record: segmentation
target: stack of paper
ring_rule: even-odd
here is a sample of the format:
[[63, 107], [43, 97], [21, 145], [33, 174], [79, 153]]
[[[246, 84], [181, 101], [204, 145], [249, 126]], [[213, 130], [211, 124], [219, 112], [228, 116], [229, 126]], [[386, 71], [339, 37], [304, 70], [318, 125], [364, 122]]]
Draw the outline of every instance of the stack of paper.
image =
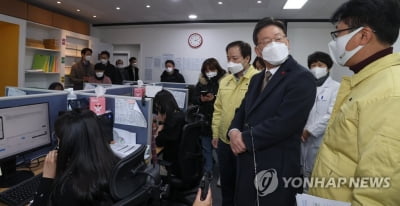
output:
[[306, 194], [297, 194], [296, 196], [296, 200], [297, 206], [351, 206], [351, 203], [333, 200], [327, 199], [322, 198]]

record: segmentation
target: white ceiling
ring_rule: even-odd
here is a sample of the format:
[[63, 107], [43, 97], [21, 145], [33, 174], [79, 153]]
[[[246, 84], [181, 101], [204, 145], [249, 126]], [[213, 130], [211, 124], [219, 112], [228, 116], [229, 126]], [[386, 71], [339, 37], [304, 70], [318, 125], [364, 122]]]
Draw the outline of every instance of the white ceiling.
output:
[[[329, 19], [334, 10], [348, 0], [309, 0], [301, 10], [282, 10], [283, 6], [287, 0], [262, 0], [262, 4], [257, 4], [257, 0], [59, 0], [62, 4], [57, 4], [57, 0], [26, 0], [27, 2], [80, 19], [92, 24], [113, 24], [136, 23], [172, 22], [189, 21], [193, 21], [188, 19], [188, 14], [195, 14], [199, 17], [196, 21], [218, 21], [253, 20], [260, 19], [267, 16], [272, 16], [279, 19], [320, 19]], [[224, 2], [221, 6], [217, 3], [220, 1]], [[146, 9], [146, 5], [152, 6]], [[120, 6], [120, 10], [115, 9]], [[80, 8], [80, 12], [75, 11]], [[92, 17], [96, 14], [96, 18]]]

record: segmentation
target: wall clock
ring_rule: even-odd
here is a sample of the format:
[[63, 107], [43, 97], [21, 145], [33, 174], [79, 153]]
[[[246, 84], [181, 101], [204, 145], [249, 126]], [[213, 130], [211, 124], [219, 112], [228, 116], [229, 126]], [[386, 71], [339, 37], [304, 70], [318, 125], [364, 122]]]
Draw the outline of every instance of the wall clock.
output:
[[194, 48], [198, 48], [202, 45], [203, 41], [203, 40], [202, 36], [198, 33], [193, 33], [189, 35], [188, 39], [188, 43], [190, 47]]

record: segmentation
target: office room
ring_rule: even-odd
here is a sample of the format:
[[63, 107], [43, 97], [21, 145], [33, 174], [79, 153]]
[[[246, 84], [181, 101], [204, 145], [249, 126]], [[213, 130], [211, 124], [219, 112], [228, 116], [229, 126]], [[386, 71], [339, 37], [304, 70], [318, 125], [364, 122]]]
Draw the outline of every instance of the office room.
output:
[[[59, 111], [72, 110], [69, 103], [73, 95], [75, 104], [90, 107], [89, 101], [99, 97], [100, 90], [104, 87], [104, 109], [111, 111], [114, 129], [135, 132], [137, 143], [148, 147], [139, 147], [123, 162], [124, 156], [118, 156], [118, 161], [101, 153], [114, 166], [92, 164], [108, 171], [106, 177], [92, 178], [96, 192], [107, 193], [98, 199], [85, 189], [88, 185], [80, 184], [72, 185], [77, 179], [66, 181], [68, 194], [60, 190], [60, 181], [65, 181], [66, 176], [54, 171], [47, 183], [48, 188], [54, 187], [59, 192], [44, 191], [45, 200], [38, 199], [36, 204], [63, 205], [62, 198], [73, 199], [69, 204], [96, 205], [294, 205], [326, 204], [331, 205], [399, 205], [400, 179], [398, 171], [399, 132], [395, 123], [399, 116], [395, 108], [400, 92], [398, 77], [400, 44], [399, 37], [400, 8], [398, 0], [295, 0], [292, 6], [290, 0], [209, 0], [205, 1], [185, 0], [97, 0], [0, 0], [0, 39], [4, 61], [0, 61], [3, 74], [0, 78], [0, 112], [1, 122], [0, 155], [9, 143], [2, 143], [10, 133], [3, 125], [10, 125], [7, 120], [14, 111], [36, 110], [40, 108], [48, 111], [36, 117], [42, 119], [46, 142], [37, 141], [38, 145], [21, 149], [21, 155], [8, 153], [0, 157], [0, 177], [8, 172], [11, 157], [12, 170], [39, 165], [34, 172], [35, 176], [50, 174], [42, 171], [57, 159], [55, 149], [57, 120], [62, 117]], [[147, 175], [146, 179], [131, 187], [124, 183], [127, 167], [136, 167], [135, 174]], [[5, 205], [24, 204], [34, 199], [33, 192], [28, 198], [15, 203], [3, 201], [1, 194], [19, 184], [13, 183], [0, 188], [0, 199]], [[202, 157], [190, 161], [185, 158], [190, 147]], [[196, 179], [173, 186], [175, 177]], [[50, 90], [51, 83], [60, 83], [63, 91]], [[103, 191], [98, 184], [105, 179], [110, 187]], [[132, 200], [133, 196], [148, 193], [145, 199]], [[196, 141], [182, 141], [189, 132]], [[137, 159], [144, 153], [151, 156], [144, 161]], [[80, 112], [78, 121], [90, 117]], [[90, 199], [82, 200], [79, 191]], [[182, 164], [187, 164], [188, 170], [182, 169]], [[387, 191], [377, 196], [378, 191]], [[39, 188], [39, 180], [34, 188]]]

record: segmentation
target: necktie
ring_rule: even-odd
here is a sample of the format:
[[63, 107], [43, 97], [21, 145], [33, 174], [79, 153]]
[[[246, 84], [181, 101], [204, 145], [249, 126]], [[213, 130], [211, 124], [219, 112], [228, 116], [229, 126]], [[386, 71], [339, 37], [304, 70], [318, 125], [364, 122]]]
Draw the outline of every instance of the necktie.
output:
[[267, 84], [270, 79], [270, 78], [272, 75], [273, 74], [269, 71], [266, 71], [265, 74], [264, 79], [262, 83], [261, 92], [263, 91]]

